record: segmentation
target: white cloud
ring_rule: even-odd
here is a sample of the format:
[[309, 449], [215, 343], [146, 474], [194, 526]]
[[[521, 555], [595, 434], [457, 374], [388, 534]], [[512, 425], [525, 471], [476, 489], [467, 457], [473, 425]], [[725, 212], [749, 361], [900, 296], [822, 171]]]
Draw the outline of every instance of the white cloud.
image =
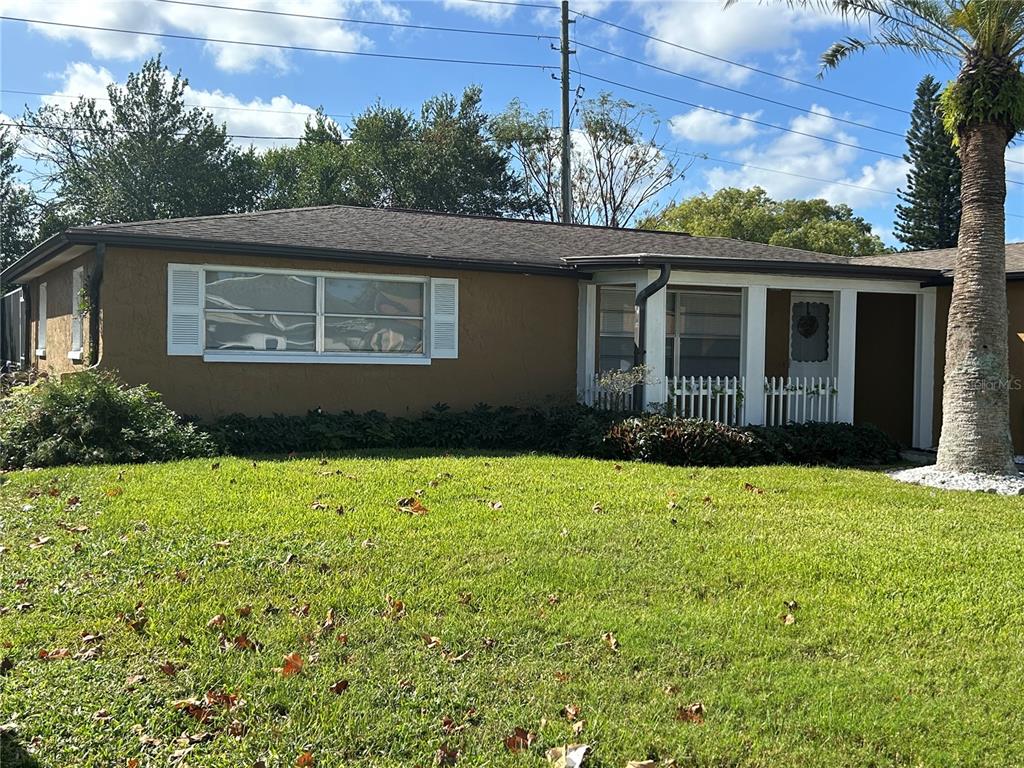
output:
[[[42, 20], [145, 31], [178, 33], [204, 37], [336, 50], [362, 51], [372, 47], [373, 41], [352, 26], [323, 20], [152, 2], [126, 2], [92, 3], [80, 1], [52, 0], [31, 6], [33, 15]], [[161, 38], [37, 24], [30, 27], [51, 38], [80, 41], [88, 45], [93, 55], [98, 59], [134, 60], [154, 54], [162, 48]], [[272, 0], [258, 3], [253, 0], [236, 0], [235, 4], [264, 10], [292, 12], [318, 16], [383, 18], [392, 21], [406, 19], [407, 13], [384, 0], [361, 3], [350, 0]], [[218, 67], [228, 71], [248, 71], [260, 65], [269, 65], [281, 69], [287, 68], [294, 54], [280, 49], [209, 42], [203, 46], [213, 57]], [[0, 10], [10, 10], [20, 6], [13, 0], [0, 0]]]
[[[697, 143], [725, 145], [736, 144], [754, 137], [758, 132], [756, 125], [730, 116], [699, 109], [695, 109], [689, 112], [671, 117], [668, 122], [671, 133], [675, 137]], [[741, 117], [751, 119], [760, 118], [761, 111], [750, 113], [742, 113]]]
[[[861, 151], [854, 146], [841, 145], [802, 135], [784, 133], [766, 144], [751, 144], [731, 152], [727, 158], [741, 164], [739, 168], [716, 166], [704, 171], [708, 185], [714, 189], [730, 186], [745, 188], [761, 186], [774, 198], [823, 198], [835, 203], [843, 202], [853, 207], [891, 207], [895, 199], [891, 195], [844, 185], [850, 185], [892, 192], [905, 182], [907, 166], [903, 160], [882, 157], [871, 164], [855, 167]], [[812, 106], [813, 114], [797, 116], [787, 126], [796, 131], [834, 139], [856, 145], [856, 139], [840, 129], [828, 117], [831, 113], [824, 107]]]
[[486, 2], [474, 2], [474, 0], [443, 0], [443, 6], [445, 10], [460, 11], [491, 22], [497, 22], [509, 19], [515, 12], [517, 6]]
[[[637, 2], [634, 6], [642, 18], [646, 32], [662, 39], [720, 57], [747, 63], [751, 55], [764, 52], [776, 54], [784, 50], [789, 57], [799, 56], [799, 33], [838, 25], [838, 18], [808, 9], [795, 9], [773, 4], [741, 2], [725, 10], [719, 2], [694, 2], [680, 3], [667, 0], [658, 2]], [[679, 70], [701, 72], [733, 84], [740, 83], [753, 73], [748, 70], [651, 40], [646, 45], [647, 57], [659, 65]]]
[[[246, 101], [218, 90], [209, 91], [187, 86], [184, 93], [185, 104], [206, 108], [218, 124], [225, 124], [229, 134], [268, 136], [302, 136], [307, 118], [315, 113], [315, 107], [294, 101], [285, 95], [279, 95], [264, 99], [259, 97]], [[100, 107], [106, 107], [107, 86], [116, 80], [107, 69], [82, 62], [75, 62], [67, 66], [62, 76], [62, 85], [51, 95], [40, 98], [44, 102], [66, 107], [78, 96], [98, 98]], [[252, 140], [239, 138], [233, 141], [246, 146], [251, 143], [258, 148], [292, 144], [294, 141]]]

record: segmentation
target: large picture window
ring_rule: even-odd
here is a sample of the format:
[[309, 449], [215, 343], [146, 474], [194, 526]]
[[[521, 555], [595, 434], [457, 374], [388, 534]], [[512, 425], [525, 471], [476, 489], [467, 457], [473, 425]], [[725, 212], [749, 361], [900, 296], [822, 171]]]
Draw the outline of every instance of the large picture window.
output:
[[343, 276], [335, 277], [313, 274], [205, 269], [204, 274], [204, 349], [210, 352], [243, 351], [286, 355], [294, 354], [386, 356], [423, 356], [425, 351], [425, 316], [428, 282], [424, 279], [385, 279], [378, 277]]

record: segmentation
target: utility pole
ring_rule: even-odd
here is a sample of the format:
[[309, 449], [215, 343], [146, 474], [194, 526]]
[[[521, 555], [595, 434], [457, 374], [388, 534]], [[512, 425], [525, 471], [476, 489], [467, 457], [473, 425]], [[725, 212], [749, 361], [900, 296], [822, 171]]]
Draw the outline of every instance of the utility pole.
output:
[[561, 179], [562, 223], [572, 223], [571, 156], [570, 113], [570, 86], [569, 55], [574, 52], [569, 49], [569, 17], [569, 0], [561, 0], [561, 115], [562, 119], [561, 130]]

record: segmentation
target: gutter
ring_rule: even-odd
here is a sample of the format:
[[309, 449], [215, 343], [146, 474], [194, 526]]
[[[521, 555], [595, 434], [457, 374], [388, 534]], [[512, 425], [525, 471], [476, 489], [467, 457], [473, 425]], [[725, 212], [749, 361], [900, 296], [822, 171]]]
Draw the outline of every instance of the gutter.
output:
[[98, 242], [95, 249], [95, 261], [89, 282], [89, 369], [97, 368], [100, 362], [100, 297], [105, 258], [105, 242]]
[[52, 237], [32, 250], [2, 273], [3, 279], [12, 281], [70, 245], [97, 245], [102, 242], [109, 246], [147, 248], [209, 253], [226, 253], [330, 261], [346, 261], [357, 263], [397, 265], [446, 269], [560, 276], [575, 279], [589, 279], [590, 274], [572, 265], [525, 262], [434, 257], [428, 254], [407, 254], [382, 251], [353, 250], [340, 248], [303, 247], [271, 244], [166, 236], [139, 235], [108, 230], [94, 230], [73, 228]]
[[744, 258], [652, 255], [646, 256], [568, 257], [566, 263], [590, 271], [644, 267], [656, 267], [666, 263], [691, 270], [718, 272], [733, 272], [801, 276], [826, 276], [860, 278], [882, 278], [926, 281], [941, 278], [941, 270], [931, 269], [850, 264], [835, 262], [822, 262], [748, 259]]
[[[660, 266], [660, 273], [657, 279], [643, 288], [636, 296], [635, 304], [637, 319], [634, 346], [634, 366], [645, 366], [647, 353], [646, 345], [647, 309], [648, 299], [667, 285], [671, 275], [671, 265], [663, 262]], [[644, 383], [634, 385], [633, 396], [634, 406], [639, 403], [642, 409], [646, 404], [644, 400]]]

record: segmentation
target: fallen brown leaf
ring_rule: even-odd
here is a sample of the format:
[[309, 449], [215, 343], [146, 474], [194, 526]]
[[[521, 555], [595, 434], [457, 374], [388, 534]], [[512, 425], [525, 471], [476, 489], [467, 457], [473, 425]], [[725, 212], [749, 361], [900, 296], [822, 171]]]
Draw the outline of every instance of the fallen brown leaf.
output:
[[602, 640], [608, 648], [614, 651], [618, 651], [620, 648], [619, 640], [610, 632], [605, 632], [602, 636]]
[[333, 694], [339, 695], [348, 689], [349, 685], [349, 681], [346, 679], [340, 679], [329, 687], [329, 689]]
[[397, 621], [405, 615], [406, 609], [405, 603], [389, 594], [385, 596], [386, 607], [385, 616], [393, 620]]
[[763, 494], [765, 490], [749, 482], [745, 482], [743, 487], [746, 491], [757, 494]]
[[33, 537], [29, 545], [29, 548], [34, 550], [42, 547], [52, 542], [52, 537], [43, 535]]
[[287, 677], [301, 673], [305, 663], [301, 655], [296, 652], [292, 652], [284, 657], [284, 663], [282, 667], [279, 671], [282, 676]]
[[533, 744], [536, 739], [536, 734], [520, 727], [516, 727], [511, 735], [505, 738], [504, 742], [507, 749], [512, 752], [519, 752], [527, 749]]
[[158, 669], [166, 675], [172, 677], [176, 675], [179, 669], [172, 661], [165, 661], [158, 665]]
[[683, 722], [688, 722], [696, 724], [703, 724], [705, 717], [705, 707], [700, 701], [692, 704], [680, 706], [676, 714], [676, 719]]
[[446, 766], [455, 765], [459, 757], [459, 753], [457, 749], [451, 747], [447, 744], [442, 744], [438, 749], [435, 756], [436, 761], [439, 766]]
[[581, 712], [581, 708], [576, 705], [566, 705], [562, 711], [562, 715], [570, 722], [577, 720]]
[[315, 765], [316, 760], [313, 754], [308, 751], [304, 751], [298, 758], [296, 762], [296, 768], [308, 768]]
[[250, 616], [252, 612], [252, 606], [248, 603], [237, 608], [237, 613], [240, 617], [245, 618]]
[[419, 516], [428, 514], [428, 510], [416, 496], [403, 498], [398, 500], [397, 506], [400, 511], [410, 514]]
[[93, 714], [93, 720], [104, 722], [109, 721], [112, 717], [108, 710], [104, 709], [101, 709]]
[[206, 626], [211, 629], [216, 628], [223, 627], [226, 622], [226, 616], [223, 614], [217, 614], [208, 621]]
[[69, 655], [69, 649], [65, 648], [58, 648], [51, 651], [46, 649], [40, 649], [37, 656], [40, 660], [48, 661], [61, 660], [67, 658]]

